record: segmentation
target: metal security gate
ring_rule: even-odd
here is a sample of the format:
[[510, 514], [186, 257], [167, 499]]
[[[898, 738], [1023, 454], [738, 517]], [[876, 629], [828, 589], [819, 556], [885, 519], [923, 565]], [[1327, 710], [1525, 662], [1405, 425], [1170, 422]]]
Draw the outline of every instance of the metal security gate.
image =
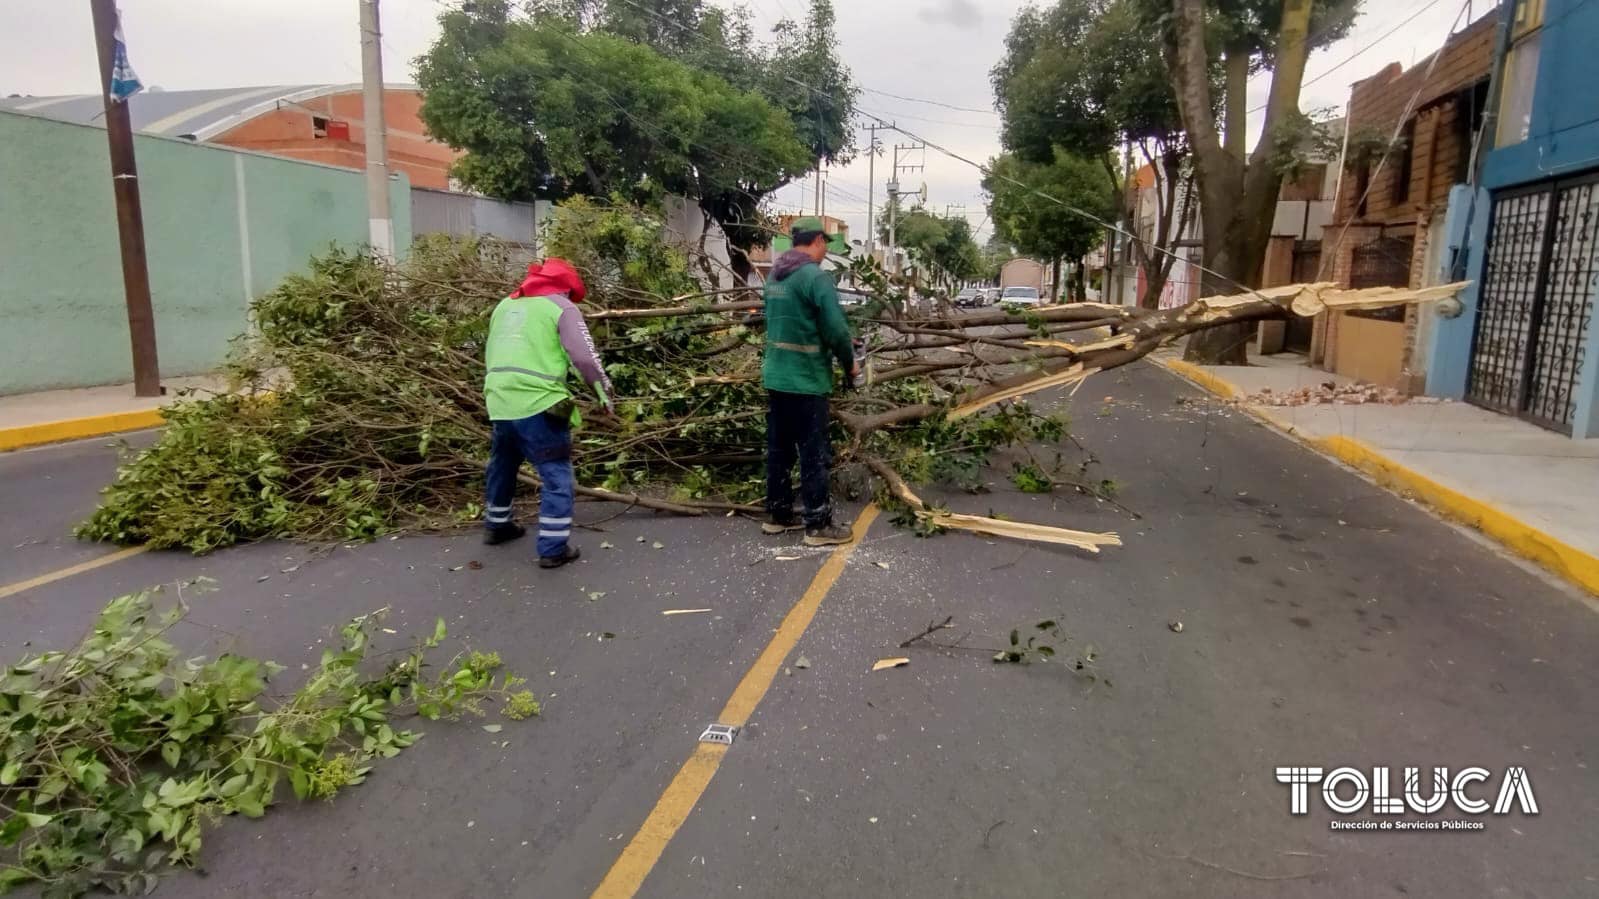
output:
[[1595, 293], [1599, 286], [1599, 174], [1506, 192], [1495, 197], [1489, 231], [1486, 262], [1473, 341], [1466, 399], [1485, 408], [1519, 416], [1549, 429], [1571, 432], [1577, 385]]

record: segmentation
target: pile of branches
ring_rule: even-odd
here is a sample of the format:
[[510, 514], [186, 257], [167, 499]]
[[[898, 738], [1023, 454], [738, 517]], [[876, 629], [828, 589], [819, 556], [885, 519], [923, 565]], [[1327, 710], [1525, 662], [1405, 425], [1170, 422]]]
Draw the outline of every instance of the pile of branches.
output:
[[[489, 428], [481, 391], [487, 320], [496, 303], [520, 280], [524, 260], [492, 243], [425, 240], [395, 267], [364, 254], [333, 251], [253, 304], [254, 332], [241, 340], [229, 366], [236, 391], [172, 405], [161, 441], [129, 458], [80, 536], [202, 551], [261, 538], [367, 539], [392, 532], [450, 528], [478, 519]], [[761, 303], [744, 291], [704, 291], [691, 273], [704, 262], [664, 241], [660, 222], [640, 210], [577, 201], [564, 206], [546, 236], [548, 254], [572, 259], [591, 286], [585, 314], [617, 391], [617, 418], [590, 418], [574, 436], [580, 495], [678, 514], [760, 511], [765, 395], [760, 383]], [[952, 527], [997, 532], [1000, 523], [951, 514], [921, 501], [909, 486], [937, 481], [975, 489], [992, 452], [1006, 446], [1064, 440], [1065, 420], [1035, 413], [1022, 398], [1136, 359], [1163, 343], [1200, 328], [1253, 318], [1283, 317], [1299, 294], [1260, 295], [1149, 315], [1123, 307], [1077, 304], [1034, 311], [992, 310], [955, 317], [907, 314], [904, 293], [864, 260], [851, 271], [877, 298], [852, 311], [852, 323], [867, 344], [867, 383], [835, 399], [834, 443], [842, 463], [860, 462], [883, 483], [882, 497], [924, 530]], [[1042, 528], [1026, 536], [1097, 549], [1115, 536]], [[1089, 332], [1088, 343], [1068, 344], [1072, 332]]]

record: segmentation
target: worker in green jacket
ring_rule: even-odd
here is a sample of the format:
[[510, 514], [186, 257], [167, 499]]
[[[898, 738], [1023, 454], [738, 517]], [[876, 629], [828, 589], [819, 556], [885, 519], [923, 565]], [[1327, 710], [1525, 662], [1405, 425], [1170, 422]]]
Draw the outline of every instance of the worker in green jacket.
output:
[[[767, 520], [761, 528], [770, 535], [804, 527], [806, 545], [819, 546], [849, 543], [853, 539], [851, 527], [833, 522], [829, 491], [829, 397], [833, 388], [832, 363], [836, 360], [849, 387], [858, 373], [849, 327], [839, 303], [834, 280], [818, 264], [825, 258], [830, 238], [820, 217], [796, 218], [791, 228], [793, 247], [776, 259], [764, 291], [766, 334], [762, 381], [768, 393], [767, 436]], [[799, 462], [803, 521], [796, 521], [791, 472], [797, 458]]]
[[529, 266], [526, 281], [492, 313], [485, 351], [485, 398], [493, 432], [486, 490], [485, 543], [495, 545], [522, 537], [526, 530], [512, 519], [512, 508], [518, 472], [524, 460], [534, 465], [541, 483], [537, 550], [542, 568], [558, 568], [580, 557], [579, 550], [567, 542], [572, 529], [575, 483], [571, 461], [571, 429], [579, 419], [567, 385], [568, 370], [574, 370], [597, 392], [602, 408], [609, 411], [611, 387], [578, 306], [587, 292], [580, 275], [566, 261], [553, 257]]

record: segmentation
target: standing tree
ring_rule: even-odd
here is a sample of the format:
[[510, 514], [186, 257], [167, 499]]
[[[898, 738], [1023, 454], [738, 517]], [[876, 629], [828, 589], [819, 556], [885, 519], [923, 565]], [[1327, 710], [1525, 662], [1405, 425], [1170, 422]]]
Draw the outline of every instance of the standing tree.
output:
[[1186, 201], [1191, 169], [1183, 164], [1188, 149], [1159, 41], [1150, 38], [1161, 29], [1146, 0], [1062, 0], [1046, 10], [1026, 7], [1013, 22], [1005, 55], [990, 74], [1002, 114], [1004, 145], [1027, 162], [1051, 163], [1057, 147], [1099, 162], [1111, 190], [1122, 195], [1114, 216], [1124, 231], [1135, 233], [1133, 197], [1122, 181], [1134, 175], [1124, 170], [1117, 148], [1135, 148], [1155, 174], [1156, 216], [1149, 246], [1141, 241], [1129, 241], [1128, 252], [1145, 276], [1139, 304], [1153, 309], [1172, 268], [1172, 254], [1165, 252], [1186, 228], [1192, 205]]
[[[1157, 176], [1157, 218], [1150, 245], [1133, 240], [1132, 254], [1146, 275], [1141, 303], [1152, 306], [1169, 274], [1172, 258], [1164, 249], [1185, 229], [1189, 194], [1182, 183], [1214, 173], [1210, 188], [1200, 187], [1206, 265], [1227, 277], [1206, 282], [1207, 293], [1229, 292], [1241, 284], [1257, 283], [1279, 179], [1267, 177], [1284, 167], [1276, 155], [1304, 125], [1296, 105], [1306, 52], [1344, 37], [1353, 22], [1358, 0], [1308, 0], [1298, 4], [1281, 0], [1059, 0], [1047, 9], [1027, 8], [1014, 20], [1005, 56], [992, 72], [996, 97], [1004, 114], [1005, 145], [1025, 158], [1043, 162], [1056, 145], [1104, 161], [1108, 172], [1116, 171], [1110, 154], [1118, 144], [1138, 148]], [[1246, 157], [1247, 81], [1251, 71], [1274, 69], [1273, 104], [1279, 103], [1276, 84], [1292, 82], [1293, 93], [1278, 110], [1256, 152], [1263, 163], [1254, 186], [1267, 193], [1244, 205], [1244, 170], [1258, 168]], [[1190, 343], [1190, 352], [1202, 352], [1208, 344], [1231, 348], [1231, 359], [1242, 361], [1243, 339], [1212, 332]], [[1198, 42], [1198, 54], [1184, 56], [1186, 39]], [[1217, 114], [1225, 108], [1225, 147]], [[1124, 202], [1121, 219], [1127, 231], [1131, 213]], [[1241, 215], [1253, 216], [1250, 229], [1240, 227]], [[1183, 7], [1191, 7], [1192, 23], [1185, 23]], [[1224, 151], [1236, 164], [1218, 161]]]
[[1057, 149], [1053, 161], [1048, 164], [1028, 162], [1008, 153], [992, 161], [982, 186], [989, 195], [989, 208], [996, 234], [1024, 254], [1052, 261], [1054, 284], [1059, 288], [1061, 258], [1077, 262], [1074, 299], [1086, 299], [1083, 258], [1100, 242], [1102, 226], [1042, 194], [1102, 219], [1114, 216], [1115, 199], [1098, 163]]
[[471, 187], [508, 200], [559, 199], [575, 195], [646, 200], [668, 192], [690, 197], [728, 236], [733, 270], [743, 280], [754, 271], [746, 252], [771, 237], [760, 208], [769, 195], [823, 161], [846, 161], [852, 148], [849, 126], [856, 95], [848, 71], [835, 56], [831, 0], [814, 0], [804, 23], [782, 22], [773, 46], [756, 46], [746, 12], [724, 10], [697, 0], [531, 0], [526, 17], [512, 16], [509, 0], [475, 0], [441, 15], [441, 37], [417, 63], [416, 78], [424, 94], [423, 119], [433, 135], [466, 152], [454, 174]]
[[[1296, 145], [1305, 119], [1299, 108], [1299, 96], [1314, 25], [1317, 45], [1342, 37], [1353, 23], [1358, 0], [1214, 0], [1209, 10], [1205, 0], [1173, 0], [1172, 36], [1168, 61], [1184, 125], [1192, 149], [1203, 214], [1204, 294], [1228, 293], [1241, 285], [1258, 286], [1282, 179], [1285, 147]], [[1238, 324], [1202, 332], [1189, 339], [1186, 359], [1215, 364], [1244, 364], [1251, 326]], [[1246, 154], [1246, 81], [1253, 67], [1270, 68], [1272, 73], [1262, 133], [1253, 151]], [[1217, 122], [1217, 102], [1211, 76], [1218, 57], [1225, 72], [1225, 143]]]
[[[982, 252], [974, 240], [969, 222], [965, 218], [940, 216], [919, 205], [903, 212], [896, 207], [896, 221], [895, 238], [899, 247], [907, 251], [914, 261], [928, 269], [933, 286], [952, 290], [961, 282], [979, 278], [984, 272]], [[878, 222], [879, 239], [886, 244], [889, 238], [888, 227], [886, 220]]]

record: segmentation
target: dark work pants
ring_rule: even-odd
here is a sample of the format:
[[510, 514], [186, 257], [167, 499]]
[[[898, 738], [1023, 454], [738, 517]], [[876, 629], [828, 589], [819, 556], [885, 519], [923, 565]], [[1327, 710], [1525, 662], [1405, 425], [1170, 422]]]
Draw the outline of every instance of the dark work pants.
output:
[[570, 459], [571, 441], [570, 427], [563, 420], [547, 414], [538, 414], [521, 420], [494, 420], [490, 459], [486, 474], [485, 526], [492, 530], [513, 524], [512, 507], [520, 466], [524, 460], [534, 465], [542, 484], [536, 548], [540, 557], [551, 558], [563, 555], [571, 532], [574, 501], [574, 477]]
[[808, 528], [821, 527], [831, 523], [831, 507], [829, 499], [829, 468], [831, 457], [829, 438], [829, 400], [824, 396], [768, 391], [767, 440], [767, 509], [776, 521], [786, 522], [792, 520], [794, 496], [791, 474], [797, 458], [800, 468], [801, 494], [804, 510], [804, 523]]

